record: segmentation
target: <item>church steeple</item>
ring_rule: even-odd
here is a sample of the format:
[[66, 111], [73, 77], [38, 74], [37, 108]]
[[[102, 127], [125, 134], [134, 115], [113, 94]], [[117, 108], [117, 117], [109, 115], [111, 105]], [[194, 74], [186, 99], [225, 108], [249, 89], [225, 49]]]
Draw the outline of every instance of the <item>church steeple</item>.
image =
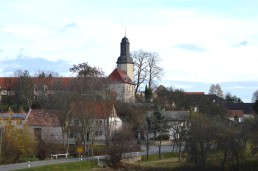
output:
[[123, 37], [120, 44], [120, 56], [118, 58], [116, 64], [117, 62], [117, 68], [118, 68], [125, 71], [127, 74], [131, 79], [133, 82], [133, 67], [134, 63], [132, 58], [130, 56], [130, 44], [128, 39], [125, 35], [124, 39]]
[[129, 41], [127, 37], [124, 37], [121, 42], [120, 45], [120, 57], [118, 57], [117, 62], [117, 64], [128, 63], [133, 63], [133, 61], [131, 57], [130, 56], [130, 45]]

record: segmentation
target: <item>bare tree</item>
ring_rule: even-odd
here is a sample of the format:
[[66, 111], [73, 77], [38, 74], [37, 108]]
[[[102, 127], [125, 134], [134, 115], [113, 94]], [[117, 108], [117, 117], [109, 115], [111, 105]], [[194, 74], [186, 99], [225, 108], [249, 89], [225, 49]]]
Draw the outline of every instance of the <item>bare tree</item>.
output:
[[[81, 129], [81, 133], [84, 145], [84, 150], [88, 152], [89, 155], [89, 147], [90, 141], [93, 146], [93, 139], [90, 138], [94, 137], [89, 135], [92, 135], [94, 132], [94, 111], [95, 101], [84, 101], [84, 100], [80, 98], [80, 99], [71, 104], [71, 113], [72, 111], [74, 118], [74, 126], [76, 126], [75, 121], [77, 118], [80, 124], [79, 126]], [[93, 152], [92, 149], [91, 151]]]
[[142, 50], [137, 50], [139, 51], [132, 52], [131, 55], [135, 63], [134, 67], [135, 67], [134, 71], [135, 71], [134, 77], [136, 82], [135, 93], [136, 94], [139, 88], [142, 84], [146, 82], [148, 86], [149, 87], [153, 88], [155, 87], [155, 83], [157, 80], [161, 80], [161, 78], [163, 75], [163, 68], [160, 67], [161, 58], [158, 53], [154, 52], [150, 52]]
[[163, 68], [159, 66], [160, 63], [162, 59], [161, 58], [158, 53], [154, 52], [150, 52], [148, 53], [147, 64], [147, 75], [148, 87], [150, 87], [154, 88], [155, 84], [155, 81], [160, 80], [163, 75]]
[[134, 142], [134, 137], [133, 139], [131, 128], [128, 126], [123, 126], [123, 129], [116, 131], [113, 133], [111, 141], [109, 150], [108, 152], [110, 156], [110, 161], [111, 165], [115, 165], [119, 163], [122, 159], [123, 158], [123, 154], [129, 152], [130, 147], [132, 146]]
[[21, 101], [26, 101], [28, 108], [30, 108], [32, 104], [34, 96], [34, 85], [30, 75], [28, 71], [26, 70], [19, 70], [15, 71], [15, 76], [17, 77], [16, 86], [16, 93], [19, 99], [20, 97]]
[[136, 86], [135, 87], [135, 96], [141, 84], [145, 82], [147, 75], [147, 61], [149, 53], [145, 51], [141, 50], [139, 50], [131, 53], [131, 57], [133, 58], [135, 71], [134, 78]]
[[218, 84], [215, 85], [213, 84], [210, 86], [209, 93], [207, 94], [216, 95], [221, 98], [223, 98], [224, 97], [223, 92], [220, 85]]
[[58, 111], [57, 113], [57, 117], [59, 121], [59, 122], [62, 132], [63, 147], [66, 148], [66, 152], [68, 152], [69, 148], [69, 144], [70, 128], [73, 116], [72, 115], [71, 108], [71, 104], [74, 100], [78, 98], [78, 94], [77, 93], [66, 90], [57, 90], [48, 100], [48, 104], [46, 104], [47, 109], [48, 108], [52, 108]]

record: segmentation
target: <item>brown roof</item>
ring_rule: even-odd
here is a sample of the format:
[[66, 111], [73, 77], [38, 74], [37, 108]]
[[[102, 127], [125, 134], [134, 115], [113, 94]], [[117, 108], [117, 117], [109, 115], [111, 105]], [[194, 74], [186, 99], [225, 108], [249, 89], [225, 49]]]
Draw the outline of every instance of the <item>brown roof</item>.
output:
[[12, 90], [15, 86], [15, 82], [16, 84], [17, 77], [0, 77], [0, 89], [8, 90]]
[[227, 116], [230, 117], [236, 117], [240, 118], [243, 117], [243, 110], [227, 110]]
[[[48, 86], [50, 90], [51, 89], [55, 88], [58, 84], [59, 88], [64, 88], [68, 87], [69, 83], [75, 78], [73, 77], [49, 77], [43, 78], [35, 77], [31, 77], [32, 80], [34, 84], [39, 86], [44, 84]], [[2, 89], [9, 90], [13, 90], [15, 87], [16, 83], [19, 78], [20, 77], [0, 77], [0, 88]]]
[[112, 102], [100, 101], [95, 102], [93, 101], [80, 101], [82, 102], [77, 102], [73, 104], [72, 105], [71, 110], [73, 114], [75, 117], [79, 117], [79, 115], [88, 115], [93, 118], [96, 119], [105, 119], [111, 116], [112, 113], [114, 108], [113, 108], [114, 106]]
[[125, 71], [117, 68], [115, 69], [114, 69], [112, 73], [108, 76], [108, 78], [115, 82], [119, 83], [134, 84], [132, 80], [130, 78], [126, 73]]
[[56, 110], [52, 110], [36, 109], [31, 109], [28, 114], [28, 119], [27, 117], [26, 123], [30, 126], [58, 126], [60, 125], [57, 117], [57, 112]]

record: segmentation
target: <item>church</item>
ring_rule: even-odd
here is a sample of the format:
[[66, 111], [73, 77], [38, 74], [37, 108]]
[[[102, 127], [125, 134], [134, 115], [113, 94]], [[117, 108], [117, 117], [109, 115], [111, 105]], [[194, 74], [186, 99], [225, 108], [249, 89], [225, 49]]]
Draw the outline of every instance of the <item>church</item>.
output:
[[135, 101], [134, 90], [134, 78], [133, 80], [134, 72], [134, 64], [133, 60], [130, 56], [130, 45], [129, 41], [127, 37], [124, 37], [121, 42], [120, 47], [120, 55], [117, 60], [117, 68], [113, 70], [113, 72], [107, 77], [111, 80], [110, 89], [116, 92], [116, 96], [117, 100], [123, 101], [126, 102], [133, 102]]
[[[117, 59], [117, 66], [106, 79], [108, 80], [109, 85], [109, 89], [116, 95], [116, 99], [120, 101], [127, 102], [135, 102], [134, 89], [134, 78], [133, 80], [134, 72], [134, 64], [133, 60], [130, 56], [130, 44], [128, 39], [125, 35], [120, 44], [120, 55]], [[42, 94], [49, 94], [53, 93], [56, 86], [58, 83], [58, 87], [65, 90], [69, 85], [76, 77], [50, 77], [52, 78], [47, 77], [45, 78], [31, 77], [34, 85], [34, 96], [36, 97]], [[0, 102], [4, 100], [8, 96], [15, 95], [14, 89], [18, 79], [17, 77], [0, 77]]]

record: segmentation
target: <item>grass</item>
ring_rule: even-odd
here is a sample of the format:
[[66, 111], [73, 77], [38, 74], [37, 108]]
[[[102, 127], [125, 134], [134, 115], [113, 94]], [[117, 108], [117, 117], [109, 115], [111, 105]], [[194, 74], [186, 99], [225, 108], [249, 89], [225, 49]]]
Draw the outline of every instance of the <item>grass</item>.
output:
[[[178, 154], [176, 153], [166, 152], [168, 153], [162, 153], [161, 155], [161, 159], [162, 159], [177, 158], [178, 160]], [[157, 154], [151, 154], [153, 155], [149, 155], [149, 159], [147, 161], [147, 156], [146, 155], [142, 156], [142, 161], [147, 162], [148, 161], [152, 161], [159, 160], [159, 155]]]
[[[146, 157], [147, 156], [142, 156], [142, 161], [137, 162], [128, 164], [129, 163], [125, 163], [120, 170], [123, 171], [132, 171], [130, 170], [139, 171], [191, 171], [195, 169], [195, 165], [193, 163], [183, 160], [180, 163], [178, 160], [178, 155], [175, 153], [163, 153], [162, 155], [162, 159], [158, 161], [158, 156], [157, 154], [151, 155], [150, 154], [149, 159], [147, 162]], [[28, 168], [19, 170], [20, 171], [105, 171], [107, 170], [112, 171], [115, 169], [109, 168], [99, 168], [96, 163], [94, 163], [90, 161], [81, 161], [83, 162], [68, 163], [51, 165], [45, 166]], [[246, 171], [252, 171], [257, 170], [258, 166], [257, 157], [253, 157], [252, 159], [249, 159], [241, 162], [241, 170]], [[216, 165], [211, 165], [208, 170], [212, 171], [216, 171], [221, 169]], [[233, 166], [227, 167], [226, 168], [227, 171], [231, 171], [235, 170], [234, 165]]]
[[20, 171], [86, 171], [91, 170], [95, 168], [98, 168], [97, 164], [90, 161], [83, 161], [81, 162], [76, 162], [60, 164], [49, 165], [45, 166], [35, 167], [23, 169], [17, 170]]

